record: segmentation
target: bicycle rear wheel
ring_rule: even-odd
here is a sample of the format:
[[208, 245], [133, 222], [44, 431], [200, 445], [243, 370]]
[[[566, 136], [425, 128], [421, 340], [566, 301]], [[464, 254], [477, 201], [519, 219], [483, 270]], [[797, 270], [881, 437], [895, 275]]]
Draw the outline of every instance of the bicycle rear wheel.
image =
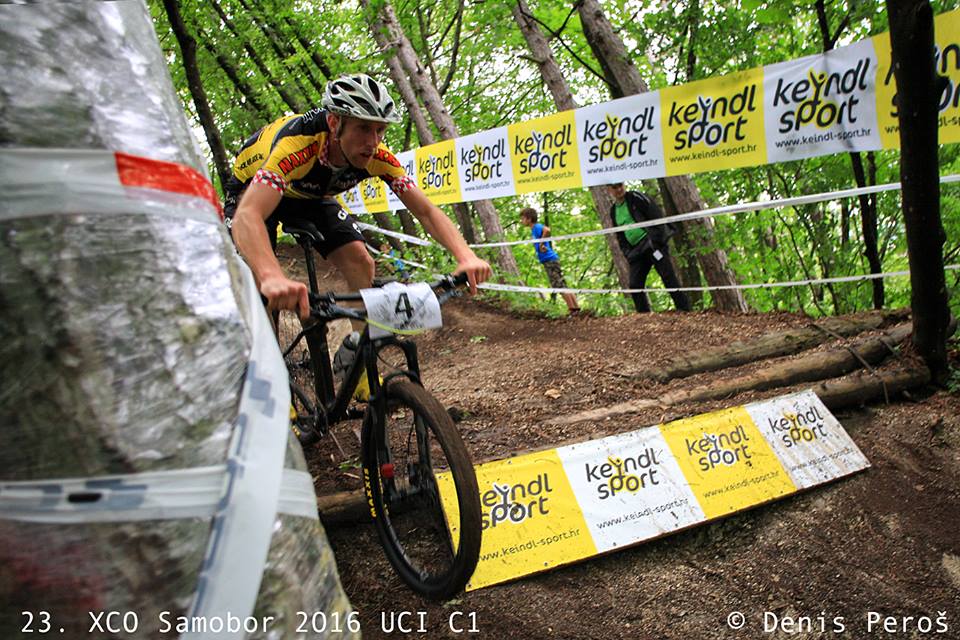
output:
[[363, 458], [365, 486], [380, 539], [389, 560], [402, 579], [417, 592], [431, 598], [447, 598], [462, 590], [475, 569], [479, 555], [481, 536], [481, 520], [478, 484], [470, 457], [452, 421], [440, 403], [421, 387], [408, 380], [395, 380], [386, 387], [387, 415], [378, 419], [376, 407], [369, 407]]

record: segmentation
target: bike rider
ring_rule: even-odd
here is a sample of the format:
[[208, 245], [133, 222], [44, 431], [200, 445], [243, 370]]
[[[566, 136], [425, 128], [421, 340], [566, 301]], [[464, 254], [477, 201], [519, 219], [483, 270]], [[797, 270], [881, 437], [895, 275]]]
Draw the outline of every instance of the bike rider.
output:
[[270, 310], [295, 310], [303, 320], [309, 316], [307, 286], [286, 276], [273, 252], [276, 224], [287, 216], [311, 219], [326, 239], [319, 252], [339, 269], [352, 290], [371, 287], [376, 265], [366, 250], [359, 229], [352, 217], [341, 209], [333, 197], [371, 176], [381, 177], [430, 235], [451, 253], [457, 262], [456, 273], [466, 272], [472, 292], [492, 275], [490, 266], [474, 254], [447, 216], [424, 195], [382, 141], [387, 125], [401, 120], [385, 85], [362, 73], [339, 78], [328, 83], [320, 107], [304, 114], [283, 117], [262, 128], [245, 142], [233, 166], [233, 176], [226, 186], [226, 211], [235, 245], [252, 270]]

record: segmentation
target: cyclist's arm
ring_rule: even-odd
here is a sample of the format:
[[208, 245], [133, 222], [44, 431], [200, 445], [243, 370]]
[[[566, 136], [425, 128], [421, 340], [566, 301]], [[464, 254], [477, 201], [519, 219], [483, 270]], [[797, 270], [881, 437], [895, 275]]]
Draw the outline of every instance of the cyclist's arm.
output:
[[467, 245], [461, 234], [443, 212], [431, 202], [418, 187], [412, 185], [398, 196], [401, 201], [417, 218], [429, 234], [449, 251], [458, 263], [457, 273], [463, 272], [467, 274], [471, 293], [476, 293], [476, 285], [485, 281], [491, 277], [492, 271], [488, 263], [477, 257]]
[[276, 208], [283, 196], [280, 192], [262, 183], [253, 183], [248, 186], [238, 206], [231, 229], [232, 235], [238, 250], [251, 268], [259, 284], [260, 293], [267, 298], [269, 310], [286, 310], [297, 311], [302, 319], [309, 318], [309, 308], [306, 285], [287, 278], [272, 250], [265, 223]]
[[541, 238], [550, 237], [551, 233], [550, 227], [543, 224]]

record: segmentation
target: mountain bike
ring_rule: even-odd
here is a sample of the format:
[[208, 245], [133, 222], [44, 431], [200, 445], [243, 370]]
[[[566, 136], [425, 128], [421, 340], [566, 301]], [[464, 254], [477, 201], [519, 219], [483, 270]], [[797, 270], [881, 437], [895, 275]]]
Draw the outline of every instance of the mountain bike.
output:
[[[416, 343], [393, 334], [373, 338], [367, 324], [356, 347], [355, 357], [337, 391], [330, 361], [327, 323], [340, 318], [373, 322], [365, 309], [347, 308], [338, 303], [363, 301], [360, 294], [319, 293], [312, 249], [323, 237], [312, 223], [299, 220], [284, 222], [284, 231], [293, 236], [304, 252], [310, 289], [311, 318], [284, 353], [285, 359], [301, 340], [305, 340], [314, 383], [315, 403], [296, 383], [291, 383], [291, 425], [302, 445], [309, 447], [341, 420], [362, 417], [361, 462], [367, 504], [387, 557], [403, 581], [420, 594], [432, 598], [447, 598], [462, 590], [477, 565], [481, 535], [479, 490], [472, 462], [455, 425], [443, 406], [421, 385]], [[440, 304], [458, 293], [466, 278], [446, 276], [429, 285]], [[404, 366], [381, 377], [378, 365], [381, 350], [396, 346], [403, 352]], [[370, 393], [364, 409], [351, 407], [352, 394], [365, 371]], [[397, 308], [403, 311], [405, 293], [397, 293]]]

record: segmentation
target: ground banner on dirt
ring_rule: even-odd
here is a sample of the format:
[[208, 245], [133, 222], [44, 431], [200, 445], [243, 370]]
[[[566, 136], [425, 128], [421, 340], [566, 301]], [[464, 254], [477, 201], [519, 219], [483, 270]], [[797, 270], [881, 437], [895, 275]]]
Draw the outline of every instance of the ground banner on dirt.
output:
[[[899, 122], [888, 32], [828, 52], [750, 69], [553, 114], [440, 142], [408, 152], [416, 156], [415, 171], [406, 170], [434, 203], [441, 204], [608, 184], [615, 182], [755, 166], [840, 153], [899, 148]], [[960, 9], [935, 16], [936, 72], [946, 79], [939, 96], [939, 142], [960, 142]], [[402, 208], [400, 200], [383, 190], [380, 178], [370, 178], [339, 198], [352, 214]]]
[[[466, 590], [472, 590], [528, 575], [649, 540], [840, 478], [869, 467], [869, 462], [813, 391], [806, 391], [595, 440], [476, 466], [481, 499], [483, 536], [480, 562]], [[441, 485], [445, 507], [456, 501], [446, 499], [451, 487], [445, 480]]]

